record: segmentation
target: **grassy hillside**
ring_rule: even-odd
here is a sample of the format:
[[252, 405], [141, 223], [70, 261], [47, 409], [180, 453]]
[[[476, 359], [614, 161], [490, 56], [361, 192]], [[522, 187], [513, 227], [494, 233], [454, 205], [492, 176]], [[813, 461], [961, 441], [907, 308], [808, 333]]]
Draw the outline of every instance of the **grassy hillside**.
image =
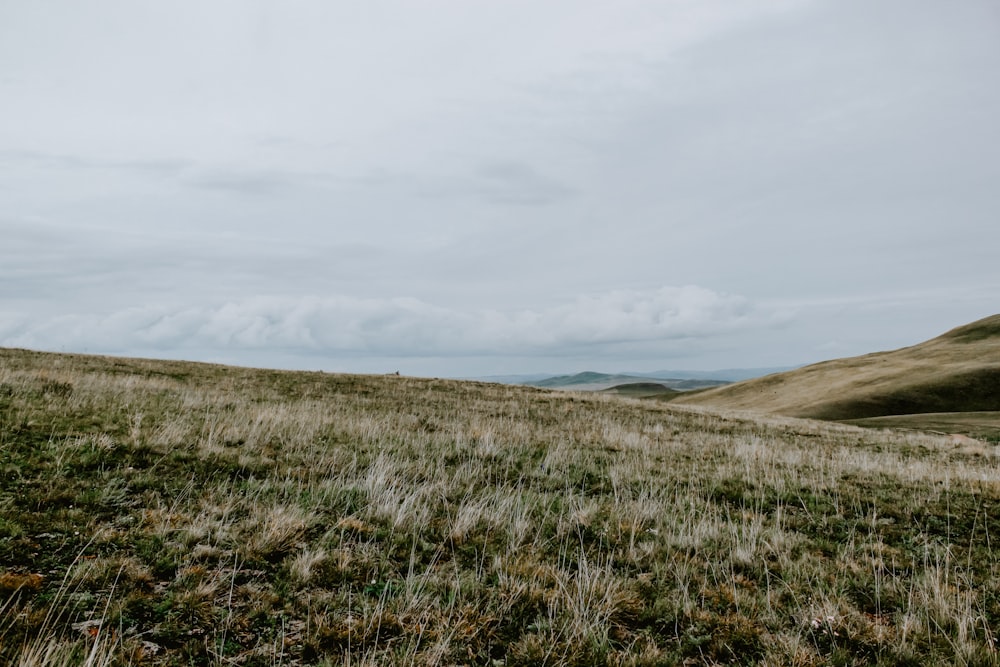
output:
[[678, 402], [831, 420], [852, 420], [908, 414], [1000, 411], [1000, 314], [956, 329], [924, 343], [899, 350], [825, 362], [786, 372], [699, 393], [695, 396], [678, 398]]
[[619, 397], [441, 380], [283, 372], [0, 350], [0, 664], [25, 665], [656, 665], [997, 665], [996, 632], [1000, 625], [1000, 462], [993, 447], [783, 418], [754, 419]]

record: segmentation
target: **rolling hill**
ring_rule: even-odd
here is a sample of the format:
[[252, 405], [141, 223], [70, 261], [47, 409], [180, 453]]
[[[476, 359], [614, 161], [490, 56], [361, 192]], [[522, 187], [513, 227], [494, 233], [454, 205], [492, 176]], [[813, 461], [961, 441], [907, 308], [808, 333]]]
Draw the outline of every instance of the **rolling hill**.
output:
[[525, 383], [526, 385], [543, 388], [579, 391], [599, 391], [631, 384], [646, 384], [655, 383], [672, 390], [683, 391], [713, 387], [726, 384], [723, 380], [656, 377], [644, 375], [610, 374], [588, 371], [570, 375], [562, 375]]
[[677, 398], [676, 403], [755, 411], [835, 421], [862, 420], [892, 416], [975, 412], [1000, 414], [1000, 315], [995, 315], [954, 329], [934, 339], [902, 349], [822, 362], [795, 370], [754, 379]]
[[663, 400], [668, 401], [683, 393], [676, 389], [672, 389], [663, 384], [656, 382], [633, 382], [614, 386], [601, 390], [603, 392], [623, 396], [635, 398]]

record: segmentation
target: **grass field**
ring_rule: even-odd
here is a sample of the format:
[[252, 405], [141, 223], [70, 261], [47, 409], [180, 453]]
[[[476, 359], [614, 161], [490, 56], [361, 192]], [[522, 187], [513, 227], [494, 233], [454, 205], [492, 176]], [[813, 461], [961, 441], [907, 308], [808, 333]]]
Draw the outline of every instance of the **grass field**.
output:
[[0, 350], [0, 663], [16, 665], [714, 665], [996, 665], [1000, 618], [1000, 457], [990, 444], [952, 445], [942, 437], [702, 409], [621, 397], [441, 380], [283, 372]]
[[924, 414], [895, 415], [865, 419], [851, 420], [846, 423], [867, 427], [905, 429], [948, 434], [954, 433], [965, 434], [984, 441], [1000, 444], [1000, 411], [985, 412], [928, 413]]

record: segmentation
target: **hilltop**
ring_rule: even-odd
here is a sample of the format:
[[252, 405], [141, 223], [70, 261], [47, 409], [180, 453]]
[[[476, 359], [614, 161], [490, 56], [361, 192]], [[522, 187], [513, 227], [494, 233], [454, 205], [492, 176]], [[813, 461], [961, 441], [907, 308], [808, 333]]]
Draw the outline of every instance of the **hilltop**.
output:
[[773, 413], [782, 415], [830, 420], [867, 420], [889, 416], [1000, 411], [1000, 315], [995, 315], [954, 329], [929, 341], [897, 350], [823, 362], [793, 370], [676, 398], [677, 403]]

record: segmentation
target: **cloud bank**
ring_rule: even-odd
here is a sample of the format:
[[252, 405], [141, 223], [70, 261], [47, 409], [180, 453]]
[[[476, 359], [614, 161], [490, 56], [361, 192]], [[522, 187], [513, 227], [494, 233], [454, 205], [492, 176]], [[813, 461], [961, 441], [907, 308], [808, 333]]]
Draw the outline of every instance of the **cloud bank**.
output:
[[69, 346], [94, 352], [154, 354], [163, 350], [217, 350], [223, 352], [280, 349], [302, 355], [399, 356], [439, 357], [508, 355], [529, 356], [556, 356], [589, 350], [597, 355], [620, 346], [638, 346], [653, 350], [671, 341], [718, 336], [733, 331], [772, 326], [781, 322], [780, 316], [755, 306], [740, 296], [720, 293], [694, 285], [642, 291], [617, 291], [585, 296], [547, 308], [504, 311], [489, 309], [467, 310], [445, 307], [414, 298], [359, 298], [347, 296], [257, 297], [217, 304], [178, 307], [154, 306], [127, 308], [103, 314], [78, 313], [33, 320], [19, 313], [0, 314], [0, 345], [47, 349]]

